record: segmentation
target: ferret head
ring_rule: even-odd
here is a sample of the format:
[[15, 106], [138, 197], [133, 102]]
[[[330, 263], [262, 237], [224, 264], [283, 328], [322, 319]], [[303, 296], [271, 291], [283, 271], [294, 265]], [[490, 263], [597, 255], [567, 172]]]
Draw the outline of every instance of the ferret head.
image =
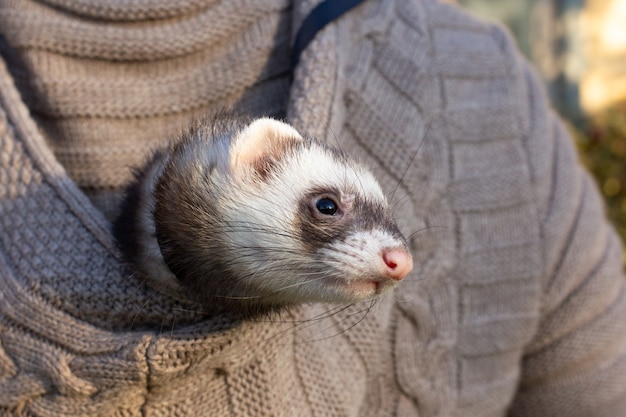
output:
[[336, 150], [314, 140], [304, 138], [290, 126], [264, 117], [249, 123], [231, 121], [217, 127], [199, 127], [174, 147], [155, 185], [154, 218], [158, 243], [163, 259], [180, 284], [202, 301], [253, 306], [263, 309], [303, 302], [319, 301], [341, 303], [361, 301], [376, 296], [392, 288], [412, 270], [412, 260], [405, 241], [392, 218], [383, 192], [371, 173], [365, 167]]

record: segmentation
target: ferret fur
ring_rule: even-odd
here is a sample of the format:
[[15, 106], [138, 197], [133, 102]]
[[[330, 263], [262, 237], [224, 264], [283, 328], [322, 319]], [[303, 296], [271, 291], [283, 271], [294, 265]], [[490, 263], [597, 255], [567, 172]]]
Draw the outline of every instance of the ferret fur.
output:
[[[381, 253], [398, 254], [407, 274], [412, 266], [406, 243], [392, 218], [383, 192], [370, 171], [341, 152], [317, 141], [303, 137], [289, 125], [272, 119], [219, 118], [198, 123], [186, 134], [153, 157], [130, 187], [114, 229], [121, 250], [133, 268], [155, 288], [181, 299], [190, 299], [211, 306], [253, 314], [305, 302], [351, 303], [374, 297], [395, 286], [403, 276], [403, 272], [393, 279], [381, 273]], [[321, 213], [316, 206], [321, 199], [329, 199], [336, 204], [337, 212], [331, 215]]]

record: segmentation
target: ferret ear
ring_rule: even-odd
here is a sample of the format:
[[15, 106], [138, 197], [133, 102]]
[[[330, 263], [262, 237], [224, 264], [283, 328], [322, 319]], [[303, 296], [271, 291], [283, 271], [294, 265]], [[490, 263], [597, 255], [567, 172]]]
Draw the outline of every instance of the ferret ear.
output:
[[268, 118], [262, 118], [256, 120], [238, 134], [231, 150], [230, 159], [230, 166], [233, 173], [241, 173], [246, 171], [250, 168], [262, 174], [266, 174], [272, 162], [273, 161], [279, 160], [284, 153], [296, 142], [304, 141], [301, 135], [292, 127], [286, 124], [276, 120]]

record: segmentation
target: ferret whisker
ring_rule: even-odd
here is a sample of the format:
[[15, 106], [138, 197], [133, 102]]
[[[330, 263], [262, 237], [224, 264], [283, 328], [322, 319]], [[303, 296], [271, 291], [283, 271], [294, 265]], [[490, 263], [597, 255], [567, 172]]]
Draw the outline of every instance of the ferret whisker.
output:
[[[351, 313], [340, 321], [335, 323], [331, 326], [321, 329], [320, 333], [324, 332], [338, 326], [338, 324], [347, 319], [361, 313], [365, 313], [355, 322], [348, 327], [328, 336], [320, 338], [307, 340], [299, 343], [309, 343], [318, 342], [330, 339], [336, 337], [349, 331], [362, 322], [369, 313], [375, 304], [376, 300], [371, 300], [368, 306], [355, 312]], [[355, 304], [350, 304], [346, 308], [353, 306]], [[336, 314], [331, 315], [335, 316]]]
[[213, 297], [216, 298], [232, 300], [256, 300], [266, 298], [271, 296], [273, 294], [264, 295], [244, 296], [231, 296], [215, 294]]
[[[349, 304], [339, 305], [328, 309], [316, 316], [315, 315], [315, 320], [307, 320], [307, 322], [316, 321], [320, 321], [331, 318], [341, 313], [354, 306], [354, 303], [347, 303]], [[328, 330], [328, 328], [326, 328], [321, 331]], [[352, 312], [349, 316], [353, 314]]]
[[174, 334], [174, 332], [176, 320], [175, 316], [174, 318], [173, 316], [170, 331], [170, 336], [171, 338]]
[[[270, 262], [274, 263], [279, 262], [287, 262], [295, 257], [297, 260], [306, 261], [307, 259], [301, 255], [302, 253], [282, 248], [269, 248], [262, 246], [256, 248], [257, 253], [251, 252], [256, 249], [253, 247], [248, 247], [240, 253], [235, 256], [231, 256], [229, 259], [233, 261], [237, 261], [248, 262], [249, 265], [255, 264], [260, 265], [270, 265], [269, 261], [259, 261], [258, 256], [258, 252], [272, 254], [275, 259]], [[226, 250], [220, 251], [216, 250], [212, 252], [212, 256], [233, 255]]]
[[[329, 125], [328, 128], [329, 132], [332, 133], [333, 141], [336, 147], [340, 150], [342, 155], [346, 155], [347, 154], [341, 144], [338, 137]], [[357, 171], [352, 165], [347, 165], [347, 167], [354, 175], [354, 176], [359, 183], [359, 188], [363, 193], [365, 190], [365, 188]]]
[[321, 276], [323, 277], [317, 277], [313, 279], [308, 279], [310, 280], [295, 283], [278, 288], [275, 292], [275, 294], [277, 294], [288, 289], [300, 286], [308, 285], [311, 283], [321, 281], [326, 279], [327, 277], [325, 276]]
[[326, 125], [328, 131], [333, 139], [334, 146], [338, 149], [343, 153], [345, 153], [345, 151], [341, 145], [341, 144], [338, 137], [332, 128], [329, 120], [327, 120]]
[[308, 319], [292, 320], [279, 320], [272, 318], [271, 313], [267, 319], [255, 319], [255, 322], [264, 323], [287, 324], [292, 324], [289, 327], [269, 336], [265, 341], [266, 342], [279, 338], [289, 332], [299, 332], [333, 316], [350, 307], [353, 304], [341, 305], [333, 306], [326, 310]]
[[[259, 252], [263, 252], [277, 254], [301, 255], [301, 253], [297, 251], [280, 247], [273, 247], [258, 245], [260, 246], [246, 246], [245, 248], [241, 248], [242, 252], [237, 255], [239, 256], [232, 257], [229, 259], [241, 260], [245, 259], [249, 257], [255, 257]], [[212, 253], [215, 255], [219, 255], [222, 253], [215, 251]], [[228, 254], [228, 252], [224, 250], [223, 254]], [[255, 253], [250, 251], [258, 251]]]
[[361, 176], [359, 175], [358, 174], [355, 168], [351, 167], [351, 171], [353, 172], [355, 179], [358, 183], [359, 187], [357, 188], [364, 194], [366, 194], [367, 193], [366, 188], [363, 183]]
[[296, 234], [292, 233], [278, 232], [269, 228], [264, 228], [252, 225], [242, 225], [232, 226], [227, 224], [224, 228], [225, 231], [240, 232], [248, 232], [253, 231], [259, 233], [263, 233], [270, 234], [273, 236], [278, 236], [287, 237], [293, 239], [298, 237]]
[[447, 226], [439, 226], [436, 225], [432, 226], [428, 226], [417, 230], [409, 235], [408, 238], [410, 240], [414, 238], [418, 238], [420, 237], [428, 231], [432, 229], [436, 229], [439, 228], [445, 229], [452, 230], [452, 228]]
[[[302, 272], [301, 275], [303, 278], [309, 276], [314, 276], [314, 279], [307, 279], [306, 281], [290, 284], [290, 286], [306, 285], [308, 283], [314, 282], [325, 279], [326, 276], [319, 277], [319, 273], [313, 272]], [[292, 268], [286, 266], [282, 267], [276, 267], [267, 270], [274, 273], [279, 272], [291, 272]], [[252, 273], [245, 274], [237, 278], [237, 282], [241, 281], [245, 282], [259, 273], [256, 272], [250, 272]], [[278, 294], [282, 290], [290, 287], [288, 286], [275, 289], [273, 293], [265, 295], [260, 295], [257, 297], [262, 298]]]
[[[287, 323], [294, 323], [294, 325], [276, 334], [271, 336], [268, 341], [274, 338], [282, 335], [290, 331], [294, 331], [301, 332], [306, 329], [311, 327], [318, 323], [331, 318], [332, 317], [353, 306], [353, 304], [349, 304], [345, 305], [341, 305], [334, 307], [331, 309], [323, 312], [316, 316], [311, 319], [289, 322]], [[308, 342], [306, 340], [301, 342], [296, 342], [299, 344]], [[321, 330], [323, 331], [333, 327], [332, 326]]]
[[[258, 297], [261, 298], [271, 296], [278, 294], [283, 290], [289, 288], [301, 285], [306, 285], [326, 278], [327, 276], [317, 277], [318, 273], [310, 272], [304, 272], [300, 275], [303, 277], [312, 276], [316, 276], [316, 278], [292, 284], [289, 286], [282, 287], [275, 290], [272, 294], [260, 296]], [[284, 269], [277, 268], [270, 271], [274, 272], [291, 272], [292, 268], [285, 267]], [[240, 278], [243, 282], [244, 281], [254, 276], [256, 273], [251, 273]]]
[[[354, 306], [355, 306], [355, 303], [350, 303], [342, 306], [338, 306], [334, 311], [329, 309], [323, 317], [324, 318], [332, 318]], [[353, 313], [349, 314], [352, 315]]]
[[205, 310], [201, 309], [194, 309], [178, 307], [179, 306], [175, 307], [172, 307], [172, 311], [176, 311], [181, 312], [199, 314], [204, 315], [209, 314], [209, 312]]
[[407, 194], [403, 198], [395, 200], [391, 205], [391, 208], [394, 212], [400, 209], [406, 204], [411, 201], [411, 196]]
[[[348, 328], [342, 329], [338, 332], [326, 337], [317, 339], [309, 339], [297, 343], [304, 343], [322, 341], [338, 336], [348, 331], [356, 326], [363, 321], [377, 301], [376, 299], [372, 299], [365, 308], [352, 312], [331, 325], [320, 330], [320, 334], [339, 325], [338, 324], [354, 316], [364, 313], [359, 319]], [[351, 303], [352, 304], [340, 305], [331, 308], [309, 319], [304, 320], [290, 321], [286, 323], [294, 323], [294, 326], [286, 330], [286, 331], [298, 329], [301, 331], [323, 320], [327, 320], [356, 305]]]
[[[369, 312], [374, 305], [376, 304], [377, 300], [378, 299], [372, 299], [367, 302], [367, 306], [361, 309], [351, 312], [341, 319], [341, 321], [344, 321], [349, 318], [358, 315], [364, 311]], [[357, 304], [352, 304], [349, 306], [354, 306]], [[337, 314], [333, 314], [333, 316], [335, 315]]]
[[269, 320], [266, 322], [281, 323], [294, 323], [298, 324], [311, 323], [323, 320], [328, 318], [350, 307], [353, 304], [344, 305], [332, 306], [329, 310], [325, 310], [321, 313], [314, 316], [310, 318], [298, 320], [284, 321]]
[[333, 336], [332, 337], [348, 332], [364, 320], [367, 316], [373, 307], [376, 303], [376, 299], [372, 299], [366, 307], [362, 309], [356, 311], [349, 314], [345, 317], [341, 319], [341, 320], [338, 324], [362, 313], [364, 314], [354, 323], [347, 328], [343, 329], [338, 333]]
[[140, 315], [145, 308], [153, 298], [155, 294], [153, 292], [142, 304], [139, 309], [135, 314], [132, 321], [131, 322], [130, 328], [133, 329]]
[[416, 150], [409, 161], [402, 174], [398, 180], [389, 198], [389, 201], [393, 201], [395, 194], [402, 183], [409, 170], [413, 164], [418, 155], [421, 148], [427, 137], [431, 127], [431, 121], [429, 121], [426, 127], [426, 129], [418, 145]]

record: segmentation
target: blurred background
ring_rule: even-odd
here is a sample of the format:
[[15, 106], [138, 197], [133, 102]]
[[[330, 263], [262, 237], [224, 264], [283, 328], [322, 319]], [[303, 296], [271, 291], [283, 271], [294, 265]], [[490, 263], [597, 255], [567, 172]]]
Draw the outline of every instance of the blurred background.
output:
[[595, 176], [607, 202], [609, 218], [614, 222], [622, 238], [626, 243], [626, 0], [447, 0], [461, 6], [480, 17], [505, 24], [514, 35], [521, 50], [534, 65], [544, 80], [554, 107], [568, 123], [580, 150], [581, 158]]

